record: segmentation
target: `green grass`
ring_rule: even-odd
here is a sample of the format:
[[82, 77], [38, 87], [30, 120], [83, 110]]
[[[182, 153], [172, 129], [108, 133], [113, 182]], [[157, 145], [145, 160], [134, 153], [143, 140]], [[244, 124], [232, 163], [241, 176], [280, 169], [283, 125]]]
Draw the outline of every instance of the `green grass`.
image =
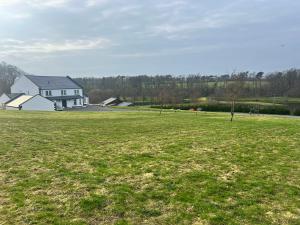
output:
[[160, 117], [159, 112], [118, 112], [96, 113], [57, 112], [53, 113], [7, 112], [0, 110], [0, 224], [123, 224], [288, 224], [300, 224], [300, 119], [265, 116], [237, 116], [233, 123], [229, 123], [229, 115], [220, 113], [164, 112]]

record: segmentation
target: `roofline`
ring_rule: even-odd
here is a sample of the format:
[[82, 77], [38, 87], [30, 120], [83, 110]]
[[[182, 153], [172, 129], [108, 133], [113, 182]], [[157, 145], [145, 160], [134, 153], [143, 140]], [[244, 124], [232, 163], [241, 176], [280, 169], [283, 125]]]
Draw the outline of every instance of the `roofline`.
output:
[[36, 96], [37, 95], [33, 96], [22, 103], [19, 105], [21, 106], [25, 103], [27, 102]]
[[9, 98], [9, 97], [6, 93], [2, 93], [0, 97], [4, 95]]
[[41, 88], [39, 89], [43, 91], [46, 90], [72, 90], [76, 89], [74, 90], [79, 89], [83, 89], [80, 87], [78, 88], [61, 88], [57, 89], [56, 87], [56, 89], [48, 88]]
[[83, 89], [84, 89], [82, 85], [81, 85], [76, 81], [69, 76], [66, 77], [69, 79], [77, 85]]
[[[26, 95], [24, 93], [20, 93], [20, 94], [13, 98], [12, 98], [8, 101], [4, 103], [5, 105], [8, 104], [21, 96]], [[9, 97], [8, 95], [7, 97]], [[6, 95], [7, 95], [7, 94], [6, 93]]]
[[36, 95], [35, 95], [30, 98], [21, 104], [19, 105], [22, 105], [29, 101], [30, 100], [36, 97], [36, 96], [40, 96], [40, 97], [44, 98], [53, 103], [52, 101], [44, 97], [39, 94], [38, 94]]
[[[33, 96], [30, 96], [32, 97], [23, 102], [18, 105], [21, 106], [25, 103], [31, 99], [36, 96], [37, 95]], [[10, 106], [5, 106], [8, 107], [14, 108], [18, 108], [20, 107]], [[17, 99], [16, 97], [13, 101]], [[17, 96], [20, 97], [22, 96]], [[7, 104], [6, 102], [5, 104]], [[28, 94], [28, 96], [29, 96], [29, 95]], [[9, 103], [10, 103], [10, 102], [9, 101]]]
[[30, 79], [28, 76], [36, 76], [34, 75], [24, 74], [24, 76], [28, 79], [35, 85], [39, 88], [40, 88], [40, 86]]
[[78, 95], [73, 95], [69, 96], [50, 96], [44, 97], [51, 101], [58, 100], [69, 100], [78, 99], [82, 99], [85, 97]]
[[52, 89], [47, 88], [49, 89], [47, 89], [41, 88], [38, 84], [31, 80], [28, 76], [43, 77], [57, 77], [61, 78], [64, 77], [69, 79], [70, 80], [79, 87], [79, 88], [84, 89], [83, 87], [69, 76], [41, 76], [35, 75], [25, 74], [23, 75], [27, 77], [27, 79], [28, 79], [34, 84], [41, 90], [54, 90], [69, 89], [75, 89], [73, 88], [68, 88]]

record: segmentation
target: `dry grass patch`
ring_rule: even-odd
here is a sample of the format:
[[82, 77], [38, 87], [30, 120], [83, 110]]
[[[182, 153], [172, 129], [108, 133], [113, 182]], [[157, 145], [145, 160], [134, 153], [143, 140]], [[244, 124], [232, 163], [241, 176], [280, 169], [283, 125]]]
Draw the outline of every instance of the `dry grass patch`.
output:
[[120, 225], [131, 224], [233, 224], [299, 224], [300, 197], [300, 150], [300, 120], [284, 118], [257, 116], [253, 117], [238, 115], [233, 123], [229, 123], [229, 115], [221, 113], [201, 113], [195, 114], [190, 112], [164, 113], [160, 116], [158, 112], [81, 113], [70, 112], [46, 113], [10, 112], [0, 111], [0, 224], [116, 224]]

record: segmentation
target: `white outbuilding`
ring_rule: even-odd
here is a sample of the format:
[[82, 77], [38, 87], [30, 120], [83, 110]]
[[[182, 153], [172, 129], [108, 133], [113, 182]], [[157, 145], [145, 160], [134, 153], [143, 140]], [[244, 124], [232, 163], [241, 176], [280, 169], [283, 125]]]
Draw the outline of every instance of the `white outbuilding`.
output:
[[28, 95], [23, 95], [11, 101], [6, 104], [6, 109], [9, 110], [18, 110], [37, 111], [55, 111], [54, 103], [51, 101], [39, 95], [32, 96]]
[[5, 103], [9, 101], [11, 99], [6, 95], [8, 94], [3, 93], [0, 97], [0, 109], [4, 109], [5, 107]]
[[5, 107], [6, 103], [7, 103], [14, 100], [15, 99], [21, 96], [21, 95], [25, 95], [22, 93], [15, 93], [9, 94], [3, 93], [0, 97], [0, 109], [5, 109]]

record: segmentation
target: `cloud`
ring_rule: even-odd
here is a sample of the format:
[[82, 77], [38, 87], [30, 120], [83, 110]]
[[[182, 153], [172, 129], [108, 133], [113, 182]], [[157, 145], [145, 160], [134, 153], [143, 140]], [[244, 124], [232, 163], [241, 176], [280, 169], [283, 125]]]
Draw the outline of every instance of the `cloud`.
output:
[[196, 46], [189, 46], [173, 48], [164, 48], [154, 51], [132, 52], [130, 53], [112, 54], [113, 57], [122, 58], [138, 58], [153, 57], [166, 56], [177, 55], [186, 54], [201, 53], [205, 52], [224, 48], [224, 45], [218, 44], [210, 45], [206, 44], [208, 45], [199, 46], [195, 47]]
[[103, 5], [107, 4], [109, 1], [110, 0], [87, 0], [86, 2], [86, 6], [88, 7], [92, 7], [96, 6]]
[[177, 1], [163, 2], [156, 5], [157, 8], [163, 8], [161, 9], [168, 8], [172, 8], [180, 6], [184, 6], [188, 4], [187, 1], [183, 0], [175, 0]]
[[60, 7], [65, 6], [68, 2], [69, 4], [70, 0], [42, 0], [44, 1], [38, 0], [0, 0], [0, 7], [6, 6], [14, 6], [16, 5], [23, 6], [25, 5], [38, 8], [51, 7]]
[[8, 56], [13, 56], [23, 54], [38, 54], [36, 53], [45, 54], [63, 52], [79, 51], [106, 48], [112, 46], [112, 42], [110, 40], [102, 38], [96, 38], [94, 39], [84, 39], [72, 40], [58, 41], [56, 42], [45, 39], [26, 41], [19, 40], [15, 39], [4, 39], [0, 40], [0, 54]]
[[[300, 1], [290, 0], [231, 0], [200, 0], [97, 0], [0, 0], [0, 31], [0, 57], [15, 58], [16, 64], [28, 60], [40, 67], [35, 58], [44, 58], [46, 63], [50, 57], [62, 63], [68, 59], [80, 64], [85, 60], [87, 64], [104, 61], [104, 67], [109, 67], [108, 63], [111, 59], [111, 69], [115, 70], [115, 65], [120, 64], [124, 65], [127, 58], [133, 62], [148, 64], [158, 61], [163, 62], [164, 59], [181, 58], [183, 63], [190, 64], [196, 68], [198, 62], [192, 58], [193, 53], [197, 57], [213, 55], [210, 60], [214, 63], [213, 57], [221, 55], [225, 59], [225, 54], [228, 49], [236, 49], [235, 55], [239, 55], [239, 49], [250, 52], [254, 49], [261, 51], [272, 44], [286, 43], [292, 46], [299, 46], [297, 36], [299, 32], [296, 22], [299, 18]], [[299, 58], [294, 51], [294, 58]], [[8, 37], [13, 38], [9, 40], [2, 39]], [[181, 69], [177, 64], [173, 67]], [[109, 39], [97, 38], [95, 37], [105, 37]], [[270, 54], [270, 58], [277, 57]], [[236, 42], [238, 46], [233, 46]], [[269, 56], [266, 52], [265, 57]], [[133, 66], [133, 70], [137, 67]]]
[[[215, 8], [211, 6], [207, 8], [202, 8], [205, 4], [200, 6], [195, 3], [194, 8], [199, 9], [196, 11], [185, 1], [175, 1], [169, 4], [163, 3], [158, 5], [162, 12], [163, 18], [160, 23], [151, 24], [147, 29], [144, 35], [153, 36], [158, 36], [173, 40], [180, 39], [185, 39], [188, 37], [192, 38], [200, 35], [203, 31], [212, 30], [218, 30], [234, 27], [247, 26], [253, 24], [260, 24], [269, 20], [271, 15], [260, 16], [258, 11], [264, 9], [257, 9], [258, 5], [256, 4], [261, 4], [261, 0], [256, 3], [249, 3], [245, 0], [237, 0], [227, 4], [222, 4]], [[175, 10], [167, 10], [163, 7], [173, 7]], [[176, 16], [173, 15], [174, 11], [176, 12]], [[260, 14], [264, 14], [263, 10]]]
[[3, 23], [7, 23], [12, 21], [15, 20], [21, 20], [21, 21], [32, 17], [32, 14], [28, 12], [18, 12], [12, 13], [10, 12], [0, 11], [0, 18]]

